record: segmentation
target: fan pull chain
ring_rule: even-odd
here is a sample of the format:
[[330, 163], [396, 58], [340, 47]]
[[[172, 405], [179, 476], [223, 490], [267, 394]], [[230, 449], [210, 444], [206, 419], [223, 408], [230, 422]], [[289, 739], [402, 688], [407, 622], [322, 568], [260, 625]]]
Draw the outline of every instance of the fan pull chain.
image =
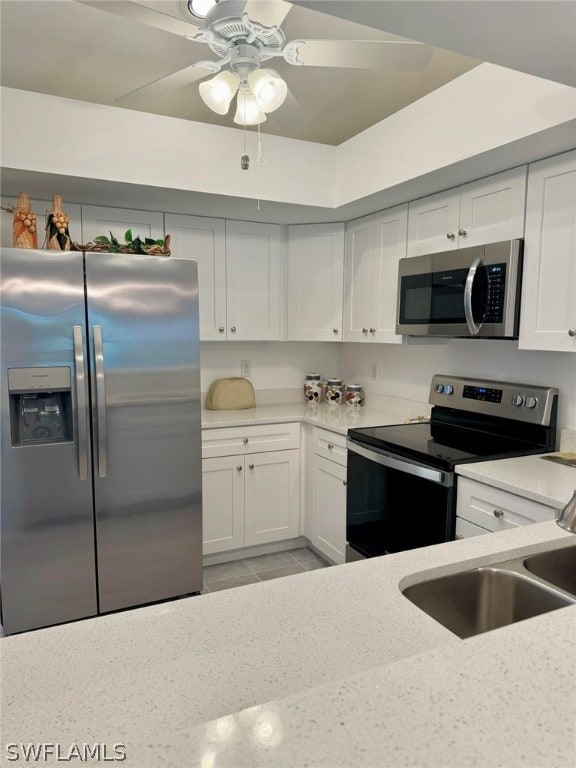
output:
[[[243, 153], [241, 157], [241, 170], [249, 170], [250, 158], [247, 152], [247, 127], [245, 123], [243, 126]], [[244, 92], [242, 95], [244, 100], [244, 114], [245, 112], [245, 101], [246, 97]], [[237, 97], [240, 98], [240, 93]]]
[[258, 135], [257, 144], [257, 194], [258, 198], [257, 205], [257, 210], [260, 211], [260, 202], [261, 204], [260, 195], [260, 167], [266, 164], [266, 160], [264, 159], [263, 152], [262, 138], [261, 134], [260, 123], [258, 123], [257, 128]]

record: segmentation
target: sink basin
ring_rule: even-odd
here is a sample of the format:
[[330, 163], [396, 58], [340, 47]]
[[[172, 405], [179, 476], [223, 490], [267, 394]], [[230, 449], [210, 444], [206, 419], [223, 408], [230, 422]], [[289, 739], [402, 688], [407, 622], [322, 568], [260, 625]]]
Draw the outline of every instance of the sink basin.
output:
[[576, 544], [562, 549], [551, 550], [525, 558], [523, 564], [528, 571], [561, 589], [576, 595]]
[[418, 583], [404, 589], [403, 594], [416, 605], [462, 639], [501, 627], [572, 604], [576, 601], [546, 585], [538, 582], [528, 576], [494, 566], [486, 566]]

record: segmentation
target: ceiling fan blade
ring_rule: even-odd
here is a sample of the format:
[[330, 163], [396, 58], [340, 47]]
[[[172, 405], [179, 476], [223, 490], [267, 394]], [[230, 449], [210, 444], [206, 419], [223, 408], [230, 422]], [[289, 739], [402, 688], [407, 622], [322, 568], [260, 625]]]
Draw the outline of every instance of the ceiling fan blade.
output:
[[291, 57], [296, 53], [296, 61], [290, 62], [310, 66], [372, 69], [390, 69], [414, 71], [425, 69], [431, 58], [434, 47], [416, 42], [393, 41], [339, 40], [293, 40], [286, 45], [284, 50]]
[[194, 36], [200, 31], [197, 26], [182, 19], [169, 14], [160, 9], [163, 5], [159, 3], [152, 3], [148, 5], [127, 0], [77, 0], [79, 3], [112, 13], [149, 26], [180, 36]]
[[219, 71], [222, 63], [207, 61], [191, 65], [140, 87], [116, 99], [117, 103], [121, 106], [138, 106], [151, 103], [157, 97], [161, 97], [168, 92], [193, 83], [209, 75]]
[[282, 24], [292, 7], [292, 4], [283, 0], [246, 0], [244, 11], [251, 20], [259, 23], [266, 27], [278, 27]]

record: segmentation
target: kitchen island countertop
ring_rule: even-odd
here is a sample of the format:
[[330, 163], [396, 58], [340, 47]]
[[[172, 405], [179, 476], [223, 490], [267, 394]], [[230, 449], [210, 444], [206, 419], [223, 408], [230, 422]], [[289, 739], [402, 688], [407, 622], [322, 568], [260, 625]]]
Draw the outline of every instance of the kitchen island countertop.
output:
[[324, 766], [328, 767], [469, 766], [572, 766], [574, 761], [576, 605], [463, 641], [425, 614], [403, 596], [400, 589], [420, 580], [543, 549], [552, 541], [570, 546], [576, 539], [550, 522], [515, 529], [180, 600], [2, 639], [2, 721], [4, 742], [125, 743], [128, 766], [205, 766], [238, 768], [259, 766]]

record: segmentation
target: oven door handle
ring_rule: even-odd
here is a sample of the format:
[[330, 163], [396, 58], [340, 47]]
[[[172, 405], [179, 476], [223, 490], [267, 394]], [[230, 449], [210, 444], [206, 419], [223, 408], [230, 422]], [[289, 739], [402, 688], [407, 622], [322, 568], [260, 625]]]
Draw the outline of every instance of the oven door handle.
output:
[[376, 449], [367, 449], [348, 438], [347, 443], [348, 450], [353, 452], [366, 459], [392, 469], [396, 470], [448, 487], [453, 486], [453, 477], [452, 473], [448, 473], [404, 460], [395, 456]]

